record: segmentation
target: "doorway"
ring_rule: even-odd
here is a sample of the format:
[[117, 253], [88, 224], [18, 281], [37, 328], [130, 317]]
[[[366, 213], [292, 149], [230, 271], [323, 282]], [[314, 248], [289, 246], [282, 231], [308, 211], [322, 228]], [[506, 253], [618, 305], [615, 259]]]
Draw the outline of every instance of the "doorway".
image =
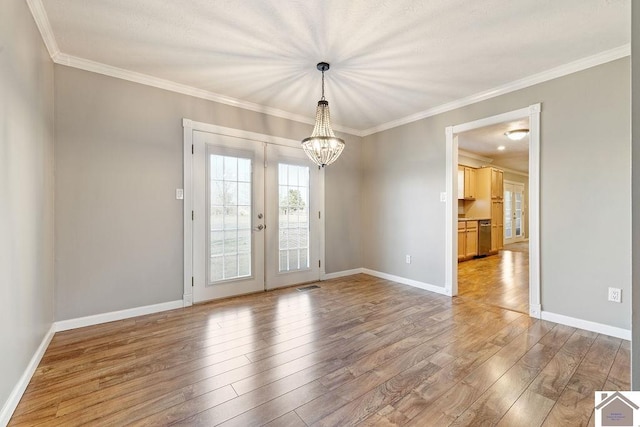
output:
[[[458, 280], [458, 270], [459, 240], [458, 207], [456, 197], [458, 186], [458, 173], [459, 136], [466, 132], [509, 122], [526, 119], [530, 128], [529, 139], [528, 173], [529, 215], [528, 219], [529, 235], [529, 245], [525, 255], [528, 266], [527, 272], [529, 288], [527, 302], [524, 306], [526, 311], [533, 317], [540, 317], [541, 308], [540, 304], [539, 259], [539, 172], [540, 104], [535, 104], [526, 108], [446, 128], [447, 149], [446, 194], [453, 197], [446, 197], [446, 220], [447, 230], [445, 244], [446, 249], [445, 258], [445, 285], [446, 293], [452, 296], [459, 295]], [[504, 225], [503, 210], [503, 190], [500, 188], [500, 195], [492, 194], [486, 203], [499, 219], [496, 223], [498, 229], [502, 231]], [[503, 233], [498, 237], [503, 243]], [[500, 213], [496, 211], [495, 206], [499, 206]]]
[[185, 273], [191, 276], [185, 282], [185, 294], [190, 302], [201, 302], [320, 280], [321, 273], [321, 217], [323, 193], [322, 173], [306, 156], [297, 142], [188, 121], [189, 127], [185, 126], [185, 144], [190, 151], [185, 162]]

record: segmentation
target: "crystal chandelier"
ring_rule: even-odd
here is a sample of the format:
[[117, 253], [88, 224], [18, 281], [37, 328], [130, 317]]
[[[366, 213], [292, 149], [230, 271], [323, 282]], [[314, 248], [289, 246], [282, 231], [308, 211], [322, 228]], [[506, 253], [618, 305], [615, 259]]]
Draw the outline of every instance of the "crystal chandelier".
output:
[[310, 159], [319, 166], [323, 167], [332, 163], [339, 157], [345, 146], [344, 140], [336, 137], [331, 127], [328, 101], [325, 100], [324, 91], [324, 72], [330, 69], [330, 65], [324, 61], [317, 64], [317, 69], [322, 72], [322, 96], [317, 106], [315, 125], [311, 136], [302, 140], [302, 148]]

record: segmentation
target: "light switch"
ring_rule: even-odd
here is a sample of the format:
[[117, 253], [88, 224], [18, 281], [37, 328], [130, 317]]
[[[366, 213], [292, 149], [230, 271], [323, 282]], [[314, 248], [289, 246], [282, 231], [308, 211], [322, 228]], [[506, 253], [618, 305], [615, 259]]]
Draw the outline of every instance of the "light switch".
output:
[[184, 199], [184, 190], [182, 189], [176, 189], [176, 198], [177, 200], [181, 200]]
[[446, 202], [447, 200], [447, 193], [445, 192], [441, 192], [440, 195], [440, 201], [442, 202]]

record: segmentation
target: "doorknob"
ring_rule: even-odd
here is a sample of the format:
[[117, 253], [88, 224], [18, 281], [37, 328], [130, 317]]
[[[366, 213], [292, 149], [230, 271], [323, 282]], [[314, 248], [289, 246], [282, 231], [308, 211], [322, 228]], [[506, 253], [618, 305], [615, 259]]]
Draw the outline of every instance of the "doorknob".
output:
[[263, 224], [259, 224], [256, 228], [256, 231], [261, 231], [265, 228], [266, 228]]

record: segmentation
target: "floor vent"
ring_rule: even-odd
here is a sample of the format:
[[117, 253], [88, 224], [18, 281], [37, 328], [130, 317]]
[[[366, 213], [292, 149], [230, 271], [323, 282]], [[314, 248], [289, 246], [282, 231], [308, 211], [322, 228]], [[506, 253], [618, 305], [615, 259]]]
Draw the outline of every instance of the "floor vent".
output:
[[310, 285], [312, 286], [300, 287], [302, 288], [297, 288], [297, 290], [302, 292], [304, 291], [308, 291], [314, 289], [320, 288], [320, 286], [316, 285]]

